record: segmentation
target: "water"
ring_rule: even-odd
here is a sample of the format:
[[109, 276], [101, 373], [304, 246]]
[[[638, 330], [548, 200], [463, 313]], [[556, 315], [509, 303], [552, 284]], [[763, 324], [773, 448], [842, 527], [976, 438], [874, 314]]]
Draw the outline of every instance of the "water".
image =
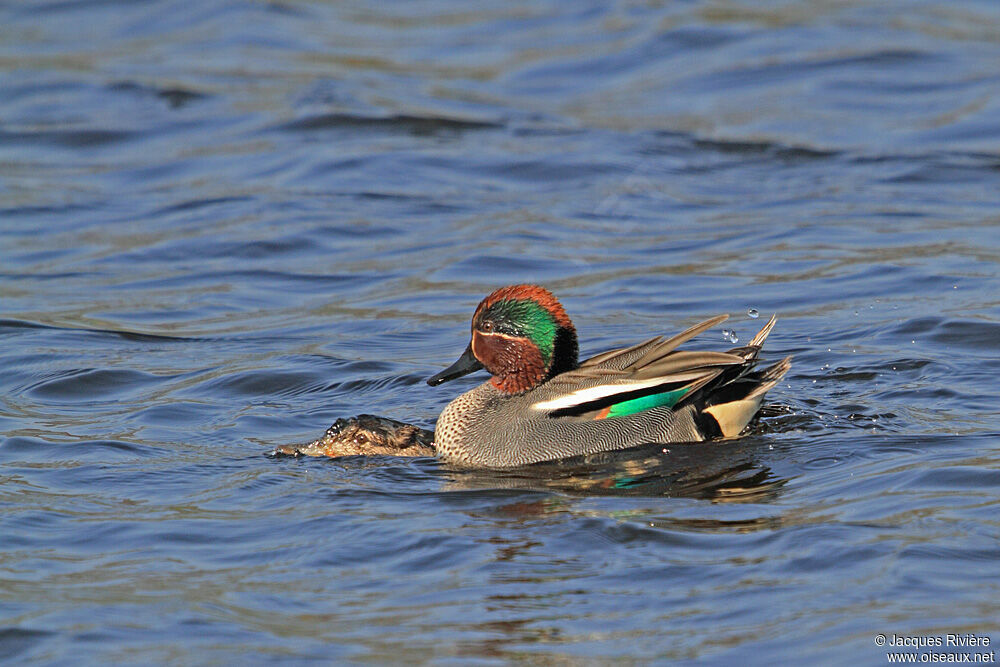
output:
[[[21, 2], [0, 7], [0, 559], [0, 656], [22, 663], [474, 662], [600, 660], [885, 664], [874, 635], [976, 634], [1000, 643], [1000, 432], [997, 403], [1000, 342], [1000, 11], [994, 2], [618, 3], [509, 3], [471, 8], [434, 1], [377, 8], [361, 3], [149, 0], [141, 3]], [[694, 448], [675, 445], [595, 467], [544, 467], [530, 475], [461, 473], [427, 459], [272, 460], [263, 454], [276, 445], [314, 440], [337, 418], [369, 411], [429, 428], [448, 399], [483, 379], [475, 375], [432, 390], [422, 381], [454, 360], [467, 342], [468, 318], [479, 299], [500, 284], [541, 282], [561, 296], [589, 354], [680, 329], [722, 311], [743, 341], [776, 311], [767, 358], [795, 355], [792, 371], [771, 393], [761, 422], [739, 442]], [[718, 329], [692, 345], [723, 348]]]

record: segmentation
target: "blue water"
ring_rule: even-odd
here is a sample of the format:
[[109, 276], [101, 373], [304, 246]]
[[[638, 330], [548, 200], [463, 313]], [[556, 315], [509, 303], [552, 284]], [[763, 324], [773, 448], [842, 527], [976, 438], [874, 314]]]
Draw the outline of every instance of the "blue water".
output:
[[[0, 657], [7, 664], [398, 662], [563, 664], [574, 661], [887, 664], [874, 636], [971, 633], [1000, 643], [1000, 11], [995, 1], [581, 3], [327, 3], [316, 0], [107, 3], [81, 0], [0, 4]], [[609, 469], [541, 469], [533, 474], [468, 473], [425, 459], [275, 459], [265, 455], [273, 446], [314, 440], [338, 417], [370, 412], [431, 428], [443, 405], [482, 375], [429, 389], [422, 381], [454, 360], [467, 343], [469, 315], [486, 292], [514, 282], [539, 282], [559, 295], [577, 326], [584, 355], [671, 332], [723, 311], [742, 341], [777, 311], [767, 358], [795, 355], [792, 371], [771, 393], [761, 421], [742, 441], [654, 452], [634, 485], [608, 485]], [[694, 347], [730, 347], [719, 328], [693, 342]]]

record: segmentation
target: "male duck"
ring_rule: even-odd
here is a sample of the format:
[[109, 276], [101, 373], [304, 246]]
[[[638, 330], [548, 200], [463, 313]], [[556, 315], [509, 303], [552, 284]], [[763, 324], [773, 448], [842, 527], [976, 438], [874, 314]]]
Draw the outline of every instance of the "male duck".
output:
[[666, 340], [659, 336], [627, 348], [605, 352], [579, 363], [576, 330], [562, 306], [548, 290], [535, 285], [514, 285], [495, 290], [480, 303], [472, 318], [470, 344], [457, 362], [428, 380], [432, 387], [485, 367], [494, 378], [448, 403], [438, 420], [434, 435], [437, 456], [462, 465], [502, 468], [653, 443], [692, 442], [738, 435], [756, 414], [764, 395], [790, 368], [790, 356], [761, 371], [751, 372], [763, 343], [776, 321], [774, 316], [747, 345], [724, 352], [675, 350], [679, 345], [727, 319], [727, 315], [716, 316]]

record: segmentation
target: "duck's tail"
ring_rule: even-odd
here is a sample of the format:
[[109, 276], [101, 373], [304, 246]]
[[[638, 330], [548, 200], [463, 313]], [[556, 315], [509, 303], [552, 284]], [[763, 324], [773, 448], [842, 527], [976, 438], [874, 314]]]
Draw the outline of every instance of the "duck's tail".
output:
[[739, 375], [714, 387], [703, 400], [701, 429], [708, 435], [720, 435], [727, 438], [738, 436], [754, 417], [759, 409], [767, 391], [776, 385], [790, 368], [791, 356], [787, 357], [760, 371], [751, 372], [763, 343], [775, 325], [776, 317], [772, 316], [760, 331], [745, 346], [729, 351], [745, 358], [746, 364]]
[[[790, 367], [791, 357], [787, 357], [757, 373], [748, 374], [726, 386], [725, 399], [706, 406], [701, 413], [712, 418], [722, 437], [734, 437], [739, 435], [759, 410], [765, 394], [783, 377]], [[707, 430], [712, 430], [712, 424], [706, 424]]]

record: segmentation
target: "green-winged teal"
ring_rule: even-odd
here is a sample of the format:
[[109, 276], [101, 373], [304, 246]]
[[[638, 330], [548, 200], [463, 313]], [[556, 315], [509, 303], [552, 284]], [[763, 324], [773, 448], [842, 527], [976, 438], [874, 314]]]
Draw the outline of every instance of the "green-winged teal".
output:
[[659, 336], [627, 348], [605, 352], [579, 363], [576, 330], [562, 306], [548, 290], [535, 285], [514, 285], [495, 290], [480, 303], [472, 318], [470, 344], [456, 363], [427, 380], [432, 387], [485, 367], [494, 378], [448, 403], [435, 427], [435, 448], [440, 458], [463, 465], [500, 468], [655, 443], [697, 442], [713, 438], [737, 436], [755, 415], [766, 392], [777, 383], [790, 367], [790, 356], [761, 371], [753, 372], [760, 348], [775, 322], [774, 316], [747, 345], [724, 352], [675, 350], [679, 345], [727, 319], [727, 314], [711, 318], [667, 340]]

